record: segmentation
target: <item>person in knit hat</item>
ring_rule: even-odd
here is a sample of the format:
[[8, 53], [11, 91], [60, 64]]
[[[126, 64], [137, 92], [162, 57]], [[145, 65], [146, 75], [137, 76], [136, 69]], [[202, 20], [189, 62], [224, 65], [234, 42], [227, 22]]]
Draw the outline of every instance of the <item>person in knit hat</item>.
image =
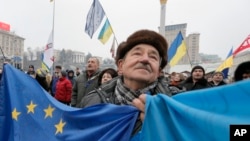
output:
[[102, 103], [110, 103], [118, 105], [132, 105], [136, 107], [141, 110], [141, 120], [139, 117], [135, 124], [134, 129], [132, 134], [138, 133], [142, 127], [142, 123], [144, 112], [142, 107], [144, 98], [140, 99], [139, 97], [145, 97], [145, 94], [155, 95], [159, 93], [166, 94], [167, 96], [171, 96], [174, 90], [167, 85], [160, 75], [160, 73], [167, 64], [167, 55], [168, 45], [166, 39], [160, 34], [156, 32], [151, 30], [147, 30], [143, 29], [135, 32], [127, 38], [127, 40], [120, 45], [118, 49], [118, 54], [116, 58], [116, 63], [121, 75], [114, 78], [107, 83], [103, 84], [97, 89], [91, 92], [83, 98], [81, 103], [81, 107], [86, 107], [97, 104]]
[[62, 103], [67, 104], [65, 105], [69, 105], [71, 101], [72, 85], [70, 81], [66, 78], [67, 76], [67, 72], [63, 70], [59, 73], [59, 79], [56, 85], [56, 89], [55, 98], [56, 99]]
[[188, 91], [202, 89], [211, 87], [211, 86], [205, 78], [205, 71], [203, 67], [198, 65], [198, 66], [193, 67], [191, 71], [191, 76], [190, 76], [186, 79], [182, 85], [182, 87], [183, 87]]
[[215, 87], [213, 86], [220, 86], [228, 84], [223, 80], [224, 78], [224, 74], [222, 72], [218, 71], [217, 71], [213, 73], [212, 76], [212, 81], [211, 81], [208, 83], [212, 85], [211, 86]]
[[238, 66], [235, 71], [234, 76], [235, 83], [236, 82], [241, 80], [250, 79], [250, 61], [245, 61], [247, 62], [244, 62], [238, 65]]

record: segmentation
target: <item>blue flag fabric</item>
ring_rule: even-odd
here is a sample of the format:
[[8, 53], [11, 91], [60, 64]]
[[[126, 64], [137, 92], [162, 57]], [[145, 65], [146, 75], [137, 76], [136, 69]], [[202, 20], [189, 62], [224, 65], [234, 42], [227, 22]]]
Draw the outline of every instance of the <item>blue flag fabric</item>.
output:
[[247, 80], [223, 86], [193, 91], [183, 93], [176, 95], [171, 98], [165, 95], [161, 94], [154, 96], [147, 95], [145, 119], [143, 123], [142, 131], [131, 139], [130, 136], [135, 122], [138, 116], [138, 110], [131, 106], [121, 106], [110, 104], [103, 104], [97, 105], [83, 109], [69, 107], [57, 101], [52, 97], [32, 78], [28, 75], [14, 68], [10, 65], [6, 64], [4, 67], [0, 88], [0, 141], [21, 141], [34, 140], [39, 141], [48, 140], [52, 141], [57, 140], [77, 141], [82, 140], [110, 140], [120, 140], [124, 141], [128, 140], [137, 141], [141, 140], [148, 141], [156, 140], [159, 141], [176, 141], [180, 140], [205, 141], [220, 141], [229, 140], [229, 126], [233, 124], [250, 124], [250, 93], [249, 88], [250, 80]]
[[176, 95], [171, 98], [161, 94], [154, 96], [147, 95], [146, 101], [146, 113], [142, 131], [134, 138], [148, 141], [156, 140], [159, 141], [222, 141], [228, 141], [230, 136], [230, 125], [235, 124], [250, 124], [250, 92], [249, 88], [250, 80], [240, 82], [218, 87], [194, 91]]
[[102, 104], [82, 109], [70, 107], [59, 102], [48, 94], [39, 84], [37, 81], [28, 75], [14, 68], [7, 63], [4, 67], [0, 88], [0, 141], [42, 141], [46, 140], [50, 141], [63, 140], [71, 141], [88, 140], [101, 140], [105, 141], [110, 140], [129, 140], [133, 129], [134, 124], [138, 116], [138, 110], [131, 106], [119, 106], [111, 104]]

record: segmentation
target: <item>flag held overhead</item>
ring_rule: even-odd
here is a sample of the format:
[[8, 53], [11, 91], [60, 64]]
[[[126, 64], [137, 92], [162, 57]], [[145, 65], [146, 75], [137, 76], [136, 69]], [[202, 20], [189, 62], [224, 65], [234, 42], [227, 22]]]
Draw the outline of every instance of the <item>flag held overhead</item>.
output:
[[48, 72], [51, 68], [54, 62], [54, 52], [53, 45], [54, 47], [53, 42], [53, 31], [52, 31], [49, 38], [44, 50], [43, 54], [42, 55], [42, 68], [48, 70]]
[[175, 39], [168, 50], [168, 59], [170, 66], [172, 66], [176, 65], [181, 58], [185, 55], [187, 51], [185, 42], [184, 41], [183, 37], [181, 32], [179, 32]]
[[99, 34], [98, 39], [104, 44], [108, 41], [113, 32], [109, 21], [107, 18], [106, 21], [101, 30]]
[[99, 0], [94, 0], [88, 13], [87, 16], [85, 28], [85, 31], [92, 39], [93, 35], [97, 29], [100, 25], [102, 21], [105, 14], [105, 13], [100, 3], [99, 4]]

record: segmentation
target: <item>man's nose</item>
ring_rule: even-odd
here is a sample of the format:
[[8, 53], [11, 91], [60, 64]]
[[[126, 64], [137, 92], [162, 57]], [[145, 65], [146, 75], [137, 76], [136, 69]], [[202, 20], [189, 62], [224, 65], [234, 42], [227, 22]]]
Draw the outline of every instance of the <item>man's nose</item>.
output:
[[147, 54], [143, 54], [140, 59], [140, 62], [145, 62], [145, 63], [149, 62], [149, 56]]

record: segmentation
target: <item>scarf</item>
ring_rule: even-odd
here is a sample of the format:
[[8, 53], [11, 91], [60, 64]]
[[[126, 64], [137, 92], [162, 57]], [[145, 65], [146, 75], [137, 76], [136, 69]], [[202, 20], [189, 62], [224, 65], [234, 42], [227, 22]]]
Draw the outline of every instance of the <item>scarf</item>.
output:
[[117, 79], [117, 84], [115, 90], [115, 92], [114, 92], [119, 103], [116, 104], [123, 105], [131, 105], [133, 100], [133, 99], [137, 98], [142, 94], [149, 94], [150, 90], [154, 89], [157, 85], [158, 84], [158, 80], [154, 81], [153, 83], [146, 87], [142, 89], [140, 89], [136, 91], [134, 91], [125, 86], [123, 82], [122, 83], [122, 79], [121, 77]]

